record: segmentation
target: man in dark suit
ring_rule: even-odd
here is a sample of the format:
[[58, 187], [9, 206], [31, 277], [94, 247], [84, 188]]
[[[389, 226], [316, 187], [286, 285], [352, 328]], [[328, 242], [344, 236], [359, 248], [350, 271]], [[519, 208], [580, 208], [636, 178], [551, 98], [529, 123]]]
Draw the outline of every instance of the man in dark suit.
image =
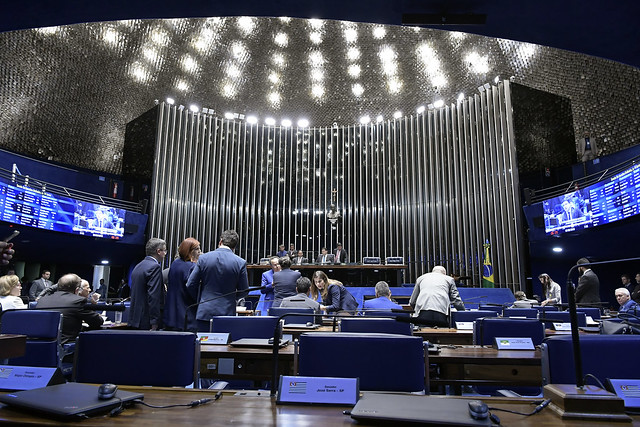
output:
[[147, 243], [145, 249], [147, 255], [133, 270], [131, 276], [131, 297], [130, 313], [128, 323], [130, 327], [146, 330], [158, 330], [161, 326], [161, 312], [164, 302], [164, 291], [162, 275], [162, 263], [167, 251], [167, 247], [164, 240], [157, 238], [151, 238]]
[[279, 262], [281, 267], [281, 271], [275, 272], [273, 276], [274, 301], [272, 307], [279, 307], [284, 298], [296, 295], [296, 280], [301, 277], [301, 273], [290, 269], [291, 265], [291, 259], [287, 256], [280, 258]]
[[215, 316], [233, 316], [236, 312], [236, 300], [245, 296], [246, 292], [240, 292], [248, 289], [248, 280], [245, 260], [233, 253], [240, 237], [234, 230], [227, 230], [222, 233], [217, 249], [200, 256], [186, 284], [187, 289], [194, 299], [200, 303], [197, 310], [196, 318], [198, 322], [198, 330], [202, 332], [208, 332], [210, 319]]
[[322, 247], [320, 255], [316, 258], [316, 263], [321, 264], [332, 264], [334, 260], [334, 255], [332, 254], [328, 254], [327, 247]]
[[[577, 304], [601, 303], [599, 292], [599, 280], [596, 274], [588, 267], [579, 266], [577, 270], [581, 273], [575, 293], [575, 299]], [[586, 258], [582, 258], [577, 261], [577, 265], [588, 264], [591, 262]]]
[[41, 273], [41, 278], [34, 281], [29, 289], [29, 301], [35, 301], [41, 292], [53, 285], [53, 284], [50, 280], [50, 270], [43, 270]]
[[87, 281], [86, 288], [82, 288], [82, 281], [80, 277], [75, 274], [66, 274], [59, 279], [58, 284], [58, 290], [54, 293], [50, 295], [46, 295], [39, 299], [37, 306], [38, 309], [45, 309], [49, 308], [62, 313], [62, 326], [61, 337], [62, 343], [73, 341], [77, 337], [81, 330], [83, 321], [87, 323], [90, 329], [99, 329], [103, 322], [103, 320], [98, 313], [85, 307], [90, 289]]
[[334, 251], [334, 256], [335, 258], [334, 262], [337, 264], [342, 264], [347, 262], [348, 256], [347, 252], [344, 249], [342, 244], [341, 243], [337, 243], [337, 247]]
[[302, 250], [298, 250], [300, 251], [297, 251], [297, 255], [293, 258], [292, 263], [295, 265], [300, 265], [309, 263], [309, 259], [305, 258]]

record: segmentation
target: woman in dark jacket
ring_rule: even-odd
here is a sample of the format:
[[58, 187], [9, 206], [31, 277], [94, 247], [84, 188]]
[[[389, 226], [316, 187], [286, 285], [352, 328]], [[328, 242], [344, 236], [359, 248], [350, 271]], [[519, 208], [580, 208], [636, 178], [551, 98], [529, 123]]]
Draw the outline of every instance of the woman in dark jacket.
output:
[[339, 281], [328, 279], [327, 275], [322, 271], [316, 271], [313, 276], [313, 282], [320, 292], [322, 299], [321, 309], [326, 311], [327, 313], [346, 314], [355, 314], [358, 305], [355, 299]]
[[[189, 237], [180, 244], [178, 251], [179, 258], [173, 261], [169, 270], [168, 285], [163, 318], [166, 330], [183, 330], [184, 326], [185, 313], [188, 306], [196, 303], [188, 293], [185, 286], [191, 272], [195, 266], [197, 260], [201, 253], [200, 244], [195, 238]], [[197, 325], [195, 319], [196, 307], [192, 307], [189, 311], [187, 325], [187, 330], [197, 331]]]

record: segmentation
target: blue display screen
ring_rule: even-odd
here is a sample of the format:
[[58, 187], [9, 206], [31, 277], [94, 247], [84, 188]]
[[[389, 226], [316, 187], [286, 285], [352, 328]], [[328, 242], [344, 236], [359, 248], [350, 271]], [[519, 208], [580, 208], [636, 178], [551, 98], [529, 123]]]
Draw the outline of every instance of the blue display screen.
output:
[[124, 234], [125, 210], [76, 200], [71, 198], [38, 191], [27, 187], [11, 185], [0, 181], [0, 219], [7, 222], [48, 230], [113, 239], [120, 239]]
[[545, 232], [550, 235], [558, 234], [596, 226], [624, 219], [640, 213], [640, 165], [635, 165], [634, 167], [588, 187], [550, 199], [543, 201], [543, 205], [545, 225]]

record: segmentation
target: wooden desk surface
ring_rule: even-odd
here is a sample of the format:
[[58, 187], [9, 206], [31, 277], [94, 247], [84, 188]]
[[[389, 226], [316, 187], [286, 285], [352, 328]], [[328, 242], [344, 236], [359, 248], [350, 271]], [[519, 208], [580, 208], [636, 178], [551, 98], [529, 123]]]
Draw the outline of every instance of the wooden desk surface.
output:
[[422, 327], [421, 329], [413, 332], [413, 336], [421, 336], [423, 340], [427, 340], [435, 344], [448, 345], [473, 345], [473, 330], [460, 330], [453, 328], [432, 328]]
[[23, 356], [25, 354], [26, 344], [26, 335], [4, 334], [0, 334], [0, 359], [6, 359]]
[[441, 347], [439, 354], [430, 354], [429, 357], [430, 362], [435, 363], [447, 362], [464, 363], [501, 364], [541, 365], [541, 352], [539, 349], [531, 350], [499, 350], [490, 347], [474, 346], [461, 346], [456, 348], [446, 347]]
[[[81, 421], [76, 425], [84, 427], [107, 426], [223, 425], [299, 426], [304, 425], [324, 426], [355, 425], [368, 425], [364, 423], [357, 423], [343, 413], [346, 407], [324, 406], [276, 405], [274, 400], [267, 396], [235, 396], [233, 391], [225, 391], [222, 397], [217, 401], [193, 408], [180, 407], [167, 409], [153, 409], [139, 405], [126, 409], [118, 417], [97, 416]], [[207, 397], [214, 397], [215, 393], [207, 390], [192, 390], [171, 388], [127, 387], [121, 389], [143, 393], [145, 402], [155, 405], [165, 405], [188, 402]], [[563, 421], [548, 408], [535, 415], [528, 417], [495, 411], [504, 425], [551, 427], [560, 426], [603, 426], [612, 424], [588, 421]], [[29, 425], [69, 425], [69, 422], [54, 421], [25, 412], [20, 412], [3, 407], [0, 410], [0, 424]], [[489, 406], [529, 413], [534, 408], [533, 399], [482, 398]], [[633, 425], [640, 425], [640, 417], [635, 415]], [[429, 398], [443, 399], [457, 397], [433, 396]], [[460, 398], [468, 401], [474, 398]]]

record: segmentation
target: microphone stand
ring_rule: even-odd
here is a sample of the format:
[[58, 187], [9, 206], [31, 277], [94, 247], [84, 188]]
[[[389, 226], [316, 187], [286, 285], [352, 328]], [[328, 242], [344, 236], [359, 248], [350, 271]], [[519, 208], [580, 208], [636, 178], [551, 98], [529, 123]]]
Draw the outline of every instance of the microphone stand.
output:
[[265, 289], [265, 286], [259, 286], [255, 287], [250, 287], [246, 289], [237, 289], [231, 292], [230, 292], [210, 298], [209, 299], [192, 304], [186, 307], [183, 325], [183, 331], [187, 331], [189, 310], [202, 304], [217, 300], [223, 298], [236, 294], [243, 292], [247, 293], [252, 291], [257, 290]]

